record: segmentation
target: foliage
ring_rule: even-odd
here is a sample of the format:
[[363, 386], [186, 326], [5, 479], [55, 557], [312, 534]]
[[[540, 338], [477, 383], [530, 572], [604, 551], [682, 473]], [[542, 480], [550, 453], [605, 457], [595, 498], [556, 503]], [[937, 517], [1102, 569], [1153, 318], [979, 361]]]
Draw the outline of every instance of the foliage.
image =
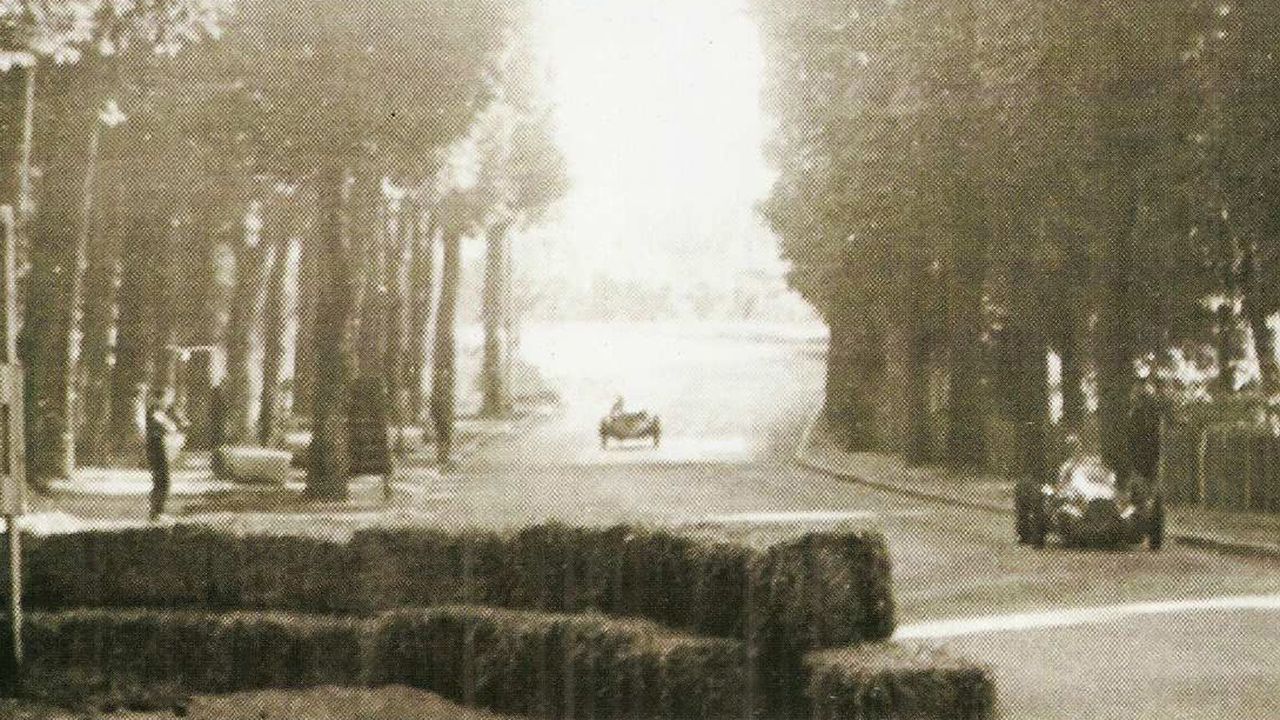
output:
[[[1021, 425], [1047, 423], [1043, 393], [1046, 351], [1089, 356], [1070, 368], [1077, 384], [1091, 364], [1098, 374], [1107, 423], [1122, 415], [1137, 361], [1200, 345], [1231, 330], [1206, 310], [1218, 297], [1236, 301], [1250, 326], [1265, 377], [1275, 377], [1274, 342], [1265, 318], [1276, 312], [1273, 243], [1265, 242], [1274, 215], [1271, 125], [1273, 8], [1261, 2], [1102, 3], [1088, 6], [1054, 0], [927, 2], [923, 0], [833, 0], [803, 4], [756, 0], [767, 61], [765, 104], [776, 121], [766, 149], [779, 177], [761, 209], [792, 266], [789, 280], [832, 324], [832, 357], [860, 343], [862, 353], [884, 354], [885, 315], [903, 320], [909, 344], [922, 337], [924, 357], [907, 357], [909, 368], [942, 353], [942, 327], [947, 327], [951, 402], [959, 402], [972, 384], [986, 379]], [[828, 408], [859, 387], [828, 378]], [[831, 373], [871, 376], [863, 360], [829, 367]], [[985, 358], [979, 377], [965, 376], [964, 354]], [[975, 328], [963, 321], [980, 315]]]
[[56, 0], [52, 2], [37, 0], [8, 0], [0, 5], [0, 72], [19, 66], [33, 65], [39, 57], [47, 57], [60, 64], [77, 62], [87, 48], [107, 57], [139, 45], [159, 53], [173, 55], [181, 48], [206, 36], [216, 37], [234, 7], [235, 0]]

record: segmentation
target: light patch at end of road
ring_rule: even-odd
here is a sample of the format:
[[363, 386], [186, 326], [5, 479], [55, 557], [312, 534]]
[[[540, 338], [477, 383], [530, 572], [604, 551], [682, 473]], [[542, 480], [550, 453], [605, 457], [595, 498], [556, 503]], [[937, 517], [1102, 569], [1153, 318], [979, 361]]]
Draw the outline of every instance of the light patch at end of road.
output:
[[964, 618], [914, 624], [898, 627], [893, 639], [937, 639], [973, 635], [1098, 624], [1125, 618], [1194, 612], [1231, 611], [1280, 611], [1280, 595], [1239, 596], [1184, 600], [1136, 603], [1088, 608], [1066, 609], [973, 618]]

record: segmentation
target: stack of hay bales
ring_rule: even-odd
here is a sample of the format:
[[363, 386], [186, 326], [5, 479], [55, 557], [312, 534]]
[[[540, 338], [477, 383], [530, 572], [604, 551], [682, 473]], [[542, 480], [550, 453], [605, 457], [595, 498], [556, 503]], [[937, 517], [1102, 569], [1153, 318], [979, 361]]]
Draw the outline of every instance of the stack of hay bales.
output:
[[[58, 679], [96, 692], [116, 681], [98, 671], [121, 651], [104, 647], [123, 637], [154, 656], [155, 667], [124, 664], [138, 684], [176, 678], [194, 689], [216, 691], [308, 684], [311, 680], [344, 683], [405, 683], [493, 710], [559, 717], [802, 717], [836, 707], [861, 707], [869, 687], [912, 688], [887, 694], [887, 709], [924, 718], [912, 708], [978, 708], [969, 716], [945, 711], [936, 717], [986, 717], [990, 688], [983, 670], [951, 659], [899, 661], [898, 649], [883, 643], [895, 629], [890, 564], [882, 535], [864, 532], [816, 533], [761, 550], [638, 527], [584, 528], [547, 523], [510, 532], [479, 530], [370, 529], [343, 543], [303, 537], [235, 536], [206, 528], [176, 527], [39, 537], [26, 542], [27, 602], [33, 609], [72, 611], [37, 615], [33, 645], [66, 662], [44, 667], [40, 688]], [[315, 647], [333, 647], [335, 669], [313, 669], [330, 661], [311, 658]], [[189, 657], [193, 644], [218, 655], [206, 661]], [[856, 648], [853, 655], [830, 654], [832, 648]]]

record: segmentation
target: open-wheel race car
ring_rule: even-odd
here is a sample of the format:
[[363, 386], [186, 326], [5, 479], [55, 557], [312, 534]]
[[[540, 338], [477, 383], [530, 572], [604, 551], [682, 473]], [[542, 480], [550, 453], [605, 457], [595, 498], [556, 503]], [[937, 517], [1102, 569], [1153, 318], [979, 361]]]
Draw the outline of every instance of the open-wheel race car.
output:
[[1151, 550], [1159, 550], [1163, 542], [1165, 518], [1162, 497], [1157, 484], [1139, 476], [1131, 477], [1127, 487], [1120, 487], [1115, 472], [1103, 464], [1100, 458], [1094, 457], [1065, 464], [1056, 483], [1020, 483], [1015, 496], [1017, 538], [1020, 543], [1043, 547], [1048, 535], [1055, 535], [1069, 545], [1131, 545], [1145, 542]]
[[655, 447], [660, 446], [662, 430], [660, 418], [656, 415], [646, 411], [612, 413], [604, 417], [599, 423], [599, 435], [601, 447], [607, 448], [609, 439], [622, 440], [645, 438], [650, 439]]

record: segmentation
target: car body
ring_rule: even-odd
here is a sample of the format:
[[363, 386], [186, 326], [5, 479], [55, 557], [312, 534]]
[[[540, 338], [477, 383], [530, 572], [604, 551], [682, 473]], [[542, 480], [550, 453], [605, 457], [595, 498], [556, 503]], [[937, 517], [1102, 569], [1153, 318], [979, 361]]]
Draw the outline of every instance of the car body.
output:
[[600, 421], [598, 431], [602, 449], [607, 447], [609, 439], [622, 440], [645, 438], [650, 439], [655, 447], [660, 445], [662, 429], [660, 419], [657, 415], [643, 411], [614, 413], [606, 416]]
[[1141, 477], [1132, 477], [1126, 487], [1121, 487], [1115, 472], [1102, 463], [1101, 458], [1092, 457], [1065, 462], [1057, 482], [1037, 485], [1029, 483], [1020, 484], [1015, 498], [1018, 541], [1042, 548], [1048, 535], [1055, 535], [1069, 545], [1131, 545], [1145, 542], [1153, 551], [1161, 548], [1164, 531], [1164, 512], [1162, 496], [1157, 485]]

